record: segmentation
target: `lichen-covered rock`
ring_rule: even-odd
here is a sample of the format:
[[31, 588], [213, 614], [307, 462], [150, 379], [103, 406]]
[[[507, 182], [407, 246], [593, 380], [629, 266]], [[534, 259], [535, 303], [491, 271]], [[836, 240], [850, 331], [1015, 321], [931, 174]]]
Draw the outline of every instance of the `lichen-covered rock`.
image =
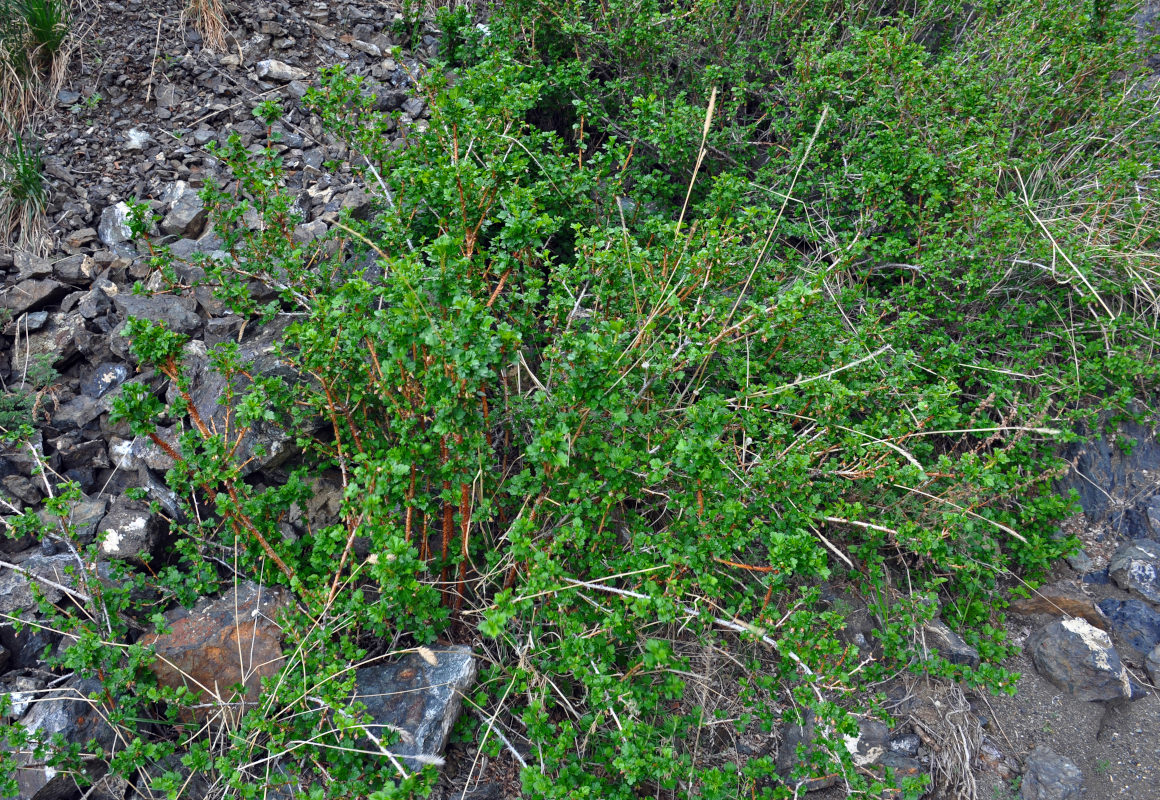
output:
[[97, 535], [101, 553], [104, 557], [125, 560], [141, 561], [143, 555], [150, 552], [156, 540], [158, 529], [158, 520], [145, 503], [120, 496], [98, 526]]
[[1032, 660], [1040, 674], [1076, 699], [1090, 701], [1129, 699], [1133, 694], [1128, 674], [1111, 642], [1109, 635], [1081, 619], [1075, 618], [1051, 623], [1032, 635], [1026, 644]]
[[1126, 544], [1117, 550], [1109, 564], [1109, 572], [1113, 580], [1123, 589], [1153, 603], [1160, 603], [1160, 541], [1141, 539]]

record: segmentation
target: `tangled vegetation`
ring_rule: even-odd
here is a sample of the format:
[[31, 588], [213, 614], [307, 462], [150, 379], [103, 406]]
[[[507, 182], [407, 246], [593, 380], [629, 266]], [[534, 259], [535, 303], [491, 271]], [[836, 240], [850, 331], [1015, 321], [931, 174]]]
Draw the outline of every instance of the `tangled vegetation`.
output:
[[[234, 344], [215, 346], [213, 365], [237, 384], [231, 430], [209, 430], [190, 399], [184, 339], [150, 322], [129, 325], [135, 357], [174, 388], [128, 383], [115, 413], [178, 458], [168, 483], [183, 503], [164, 562], [109, 582], [78, 571], [85, 596], [104, 610], [50, 609], [73, 643], [54, 655], [57, 665], [104, 681], [97, 702], [125, 741], [109, 765], [125, 775], [160, 761], [174, 765], [157, 783], [181, 797], [191, 772], [210, 776], [216, 793], [253, 798], [279, 782], [308, 797], [421, 797], [437, 771], [368, 754], [362, 722], [348, 704], [355, 663], [439, 638], [474, 643], [487, 664], [456, 735], [493, 754], [513, 750], [529, 798], [795, 797], [799, 780], [837, 772], [853, 796], [882, 797], [894, 781], [855, 766], [841, 742], [895, 676], [925, 673], [979, 689], [1010, 690], [1002, 597], [1017, 577], [1032, 582], [1072, 544], [1053, 535], [1072, 504], [1052, 491], [1057, 447], [1080, 418], [1156, 390], [1156, 95], [1146, 92], [1127, 8], [1049, 0], [889, 3], [512, 0], [494, 6], [483, 29], [463, 11], [443, 15], [444, 52], [457, 60], [426, 80], [431, 127], [395, 149], [359, 77], [331, 68], [306, 99], [333, 134], [346, 140], [377, 203], [369, 219], [344, 219], [325, 244], [295, 241], [296, 213], [273, 148], [256, 154], [235, 139], [217, 152], [239, 184], [205, 191], [230, 258], [198, 261], [221, 298], [250, 320], [286, 320], [281, 355], [301, 379], [249, 378]], [[153, 686], [137, 633], [156, 624], [157, 603], [134, 605], [141, 585], [184, 605], [234, 579], [234, 573], [288, 586], [298, 602], [286, 619], [288, 664], [255, 708], [219, 731], [180, 725], [181, 694]], [[304, 460], [282, 486], [255, 486], [234, 461], [235, 442], [253, 424], [277, 425], [295, 435]], [[809, 714], [817, 721], [818, 748], [787, 775], [770, 755], [719, 755], [717, 728], [769, 733]], [[343, 523], [287, 538], [279, 526], [324, 470], [342, 476]], [[924, 651], [916, 631], [937, 615], [979, 650], [984, 662], [973, 670]], [[847, 633], [851, 598], [864, 598], [877, 632], [860, 647]], [[182, 292], [176, 261], [156, 244], [152, 264]], [[44, 534], [68, 539], [67, 492], [58, 496], [62, 524]], [[277, 300], [255, 300], [254, 280], [278, 290]], [[162, 420], [182, 422], [176, 442], [157, 432]], [[78, 755], [53, 752], [62, 770]]]

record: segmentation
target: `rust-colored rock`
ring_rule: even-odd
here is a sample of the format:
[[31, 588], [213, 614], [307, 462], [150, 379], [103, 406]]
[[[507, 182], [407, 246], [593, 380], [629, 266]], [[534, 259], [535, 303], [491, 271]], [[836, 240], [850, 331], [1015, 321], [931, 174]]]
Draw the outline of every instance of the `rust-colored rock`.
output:
[[1009, 607], [1012, 612], [1027, 616], [1039, 614], [1066, 615], [1075, 618], [1082, 618], [1094, 627], [1104, 631], [1108, 631], [1108, 619], [1095, 605], [1092, 599], [1086, 596], [1076, 585], [1060, 582], [1042, 587], [1035, 591], [1030, 598], [1021, 598], [1012, 602]]
[[171, 632], [160, 636], [151, 634], [142, 638], [141, 643], [155, 648], [158, 658], [151, 668], [162, 685], [175, 688], [183, 686], [200, 693], [204, 707], [195, 709], [195, 716], [202, 721], [221, 711], [240, 717], [245, 708], [231, 686], [245, 685], [245, 704], [253, 704], [259, 698], [261, 678], [276, 675], [284, 660], [281, 645], [282, 631], [275, 621], [278, 613], [290, 604], [290, 597], [284, 590], [258, 586], [251, 582], [246, 582], [219, 597], [202, 599], [192, 610], [178, 609], [166, 615]]

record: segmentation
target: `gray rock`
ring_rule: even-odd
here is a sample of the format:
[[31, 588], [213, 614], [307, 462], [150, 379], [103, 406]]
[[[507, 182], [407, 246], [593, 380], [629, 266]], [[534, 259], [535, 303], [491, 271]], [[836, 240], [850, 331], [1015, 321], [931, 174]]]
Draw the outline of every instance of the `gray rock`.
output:
[[106, 207], [102, 212], [98, 226], [98, 235], [101, 242], [110, 247], [120, 243], [130, 241], [133, 235], [127, 224], [130, 209], [126, 203], [121, 202], [114, 205]]
[[794, 778], [794, 772], [801, 766], [808, 766], [808, 759], [814, 748], [816, 724], [813, 709], [806, 709], [802, 725], [792, 724], [782, 727], [781, 738], [776, 759], [777, 770], [784, 780], [791, 782], [795, 789], [799, 788], [807, 792], [829, 788], [838, 782], [838, 775], [827, 775], [810, 778]]
[[425, 103], [421, 98], [411, 97], [402, 102], [402, 110], [413, 118], [418, 118], [425, 108]]
[[81, 390], [83, 394], [98, 399], [123, 383], [132, 375], [132, 370], [127, 364], [118, 362], [104, 362], [96, 366], [90, 375], [81, 382]]
[[1091, 571], [1094, 567], [1094, 562], [1088, 554], [1081, 549], [1065, 557], [1067, 562], [1071, 568], [1082, 575]]
[[327, 226], [322, 220], [315, 220], [315, 221], [302, 224], [296, 226], [293, 232], [293, 241], [297, 244], [304, 244], [315, 240], [325, 236], [328, 230]]
[[120, 497], [115, 500], [111, 509], [98, 526], [98, 537], [101, 553], [109, 558], [140, 561], [142, 555], [149, 553], [154, 545], [158, 529], [158, 521], [145, 504], [139, 501], [132, 501], [125, 497]]
[[45, 311], [27, 313], [16, 319], [9, 322], [2, 332], [8, 335], [21, 335], [27, 333], [39, 331], [44, 328], [49, 318], [49, 312]]
[[[109, 442], [110, 456], [118, 468], [130, 471], [137, 471], [141, 466], [163, 473], [176, 465], [172, 457], [159, 447], [148, 437], [137, 437], [130, 442], [113, 436]], [[159, 428], [157, 433], [164, 441], [172, 443], [176, 439], [172, 429]]]
[[257, 77], [263, 80], [267, 79], [283, 83], [288, 83], [292, 81], [301, 81], [307, 78], [309, 73], [305, 70], [274, 59], [267, 59], [257, 63], [255, 69]]
[[855, 737], [845, 737], [845, 744], [856, 766], [862, 766], [877, 762], [889, 749], [889, 727], [880, 721], [873, 719], [859, 719], [859, 735]]
[[[94, 740], [101, 749], [112, 747], [116, 734], [105, 721], [105, 715], [99, 711], [100, 700], [90, 700], [90, 695], [100, 696], [103, 691], [100, 682], [92, 679], [82, 680], [74, 679], [59, 690], [38, 698], [21, 722], [27, 732], [38, 738], [47, 739], [58, 736], [68, 743], [85, 744]], [[17, 765], [14, 774], [20, 789], [20, 797], [32, 800], [51, 800], [55, 798], [72, 796], [77, 784], [73, 775], [66, 771], [58, 772], [39, 760], [33, 761], [31, 754], [16, 754]]]
[[181, 334], [192, 335], [200, 331], [202, 326], [202, 320], [194, 310], [197, 302], [191, 299], [172, 295], [162, 295], [146, 296], [121, 293], [112, 299], [116, 308], [126, 319], [132, 317], [164, 323], [169, 329]]
[[47, 323], [38, 331], [32, 332], [28, 339], [21, 339], [20, 346], [12, 352], [11, 369], [18, 374], [22, 374], [44, 356], [52, 356], [47, 360], [62, 372], [78, 355], [78, 337], [85, 333], [84, 319], [77, 313], [53, 312], [49, 312]]
[[1124, 655], [1129, 656], [1134, 663], [1139, 663], [1160, 641], [1160, 614], [1147, 604], [1135, 599], [1121, 601], [1114, 598], [1106, 598], [1098, 603], [1099, 607], [1109, 619], [1111, 631], [1124, 647]]
[[0, 570], [0, 613], [16, 615], [21, 611], [36, 608], [36, 601], [29, 583], [30, 579], [37, 584], [41, 594], [51, 603], [59, 602], [63, 596], [63, 591], [51, 585], [28, 577], [26, 573], [50, 580], [61, 585], [76, 588], [77, 580], [74, 575], [69, 575], [66, 569], [78, 566], [72, 555], [67, 553], [51, 556], [33, 555], [20, 565], [24, 572], [7, 569]]
[[[95, 262], [90, 256], [82, 254], [76, 254], [62, 259], [53, 264], [53, 276], [60, 281], [77, 286], [84, 286], [91, 282], [94, 274]], [[93, 237], [97, 236], [91, 227], [83, 230], [91, 233]]]
[[291, 80], [286, 88], [291, 97], [298, 99], [302, 99], [308, 90], [308, 86], [300, 80]]
[[917, 756], [920, 744], [920, 738], [915, 734], [904, 734], [892, 737], [889, 741], [889, 747], [890, 751], [895, 752], [901, 755], [912, 758]]
[[126, 136], [126, 143], [123, 149], [130, 152], [142, 151], [148, 143], [152, 141], [152, 137], [148, 132], [135, 128], [129, 130]]
[[435, 663], [431, 663], [418, 653], [410, 653], [395, 663], [368, 667], [357, 670], [355, 695], [353, 699], [364, 704], [380, 731], [393, 729], [402, 731], [402, 740], [389, 748], [392, 753], [405, 756], [438, 756], [445, 749], [451, 729], [460, 712], [462, 695], [473, 685], [476, 675], [476, 663], [469, 647], [463, 646], [431, 647], [427, 653]]
[[1152, 603], [1160, 603], [1160, 541], [1140, 539], [1133, 542], [1125, 544], [1116, 551], [1109, 564], [1109, 573], [1118, 586]]
[[1040, 674], [1076, 699], [1090, 701], [1127, 699], [1133, 696], [1128, 674], [1107, 633], [1096, 628], [1085, 620], [1074, 618], [1051, 623], [1032, 635], [1026, 644], [1032, 660]]
[[168, 212], [164, 217], [160, 226], [163, 234], [176, 235], [196, 239], [203, 231], [208, 216], [203, 200], [198, 196], [198, 191], [179, 181], [171, 193], [171, 204]]
[[53, 273], [52, 264], [47, 260], [25, 252], [14, 252], [13, 257], [14, 266], [18, 269], [20, 279], [47, 277]]
[[105, 410], [104, 405], [97, 399], [84, 395], [79, 395], [61, 406], [52, 413], [51, 418], [53, 426], [62, 431], [78, 430], [83, 429], [99, 418]]
[[[108, 498], [104, 496], [98, 496], [93, 498], [85, 497], [70, 506], [70, 512], [66, 521], [71, 527], [74, 535], [82, 541], [87, 543], [95, 535], [98, 525], [107, 513]], [[45, 509], [38, 513], [44, 523], [55, 527], [58, 523], [57, 518], [53, 516]]]
[[1038, 746], [1027, 756], [1021, 788], [1021, 796], [1023, 800], [1069, 800], [1080, 798], [1083, 792], [1083, 775], [1077, 765], [1069, 759], [1055, 753], [1045, 746]]
[[[240, 433], [234, 416], [225, 401], [227, 385], [226, 379], [212, 369], [205, 357], [190, 357], [186, 362], [190, 370], [193, 402], [206, 425], [233, 440]], [[248, 376], [237, 375], [232, 378], [235, 399], [240, 399], [253, 377], [277, 377], [292, 385], [301, 379], [278, 355], [278, 348], [287, 320], [279, 319], [267, 326], [254, 338], [242, 343], [239, 349], [239, 360], [243, 363], [253, 363]], [[277, 466], [294, 452], [294, 438], [276, 424], [259, 419], [243, 434], [234, 454], [245, 475], [260, 468]]]
[[78, 102], [79, 102], [81, 96], [79, 92], [63, 89], [61, 89], [57, 94], [58, 103], [65, 106], [70, 106]]
[[980, 663], [980, 657], [976, 649], [969, 645], [940, 619], [932, 619], [924, 628], [925, 640], [928, 647], [937, 648], [938, 654], [953, 664], [963, 665], [972, 668], [978, 667]]
[[1153, 685], [1160, 688], [1160, 645], [1157, 645], [1146, 658], [1145, 663], [1145, 668]]
[[7, 288], [0, 300], [0, 308], [10, 309], [12, 317], [18, 317], [23, 314], [37, 310], [60, 299], [70, 291], [69, 287], [54, 280], [48, 279], [25, 279]]
[[0, 485], [5, 493], [25, 506], [35, 506], [43, 499], [43, 495], [39, 488], [27, 477], [20, 475], [9, 475], [0, 480]]

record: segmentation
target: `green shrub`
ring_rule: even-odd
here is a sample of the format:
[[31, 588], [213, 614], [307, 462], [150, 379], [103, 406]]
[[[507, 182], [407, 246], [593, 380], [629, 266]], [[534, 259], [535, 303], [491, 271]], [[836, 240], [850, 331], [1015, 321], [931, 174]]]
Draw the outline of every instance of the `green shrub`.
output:
[[[291, 662], [223, 744], [191, 727], [166, 738], [122, 715], [131, 746], [113, 765], [122, 772], [172, 751], [246, 797], [277, 757], [302, 794], [383, 798], [423, 793], [434, 776], [359, 755], [359, 716], [347, 708], [353, 664], [400, 647], [479, 632], [490, 660], [459, 734], [494, 755], [505, 729], [532, 742], [522, 787], [530, 797], [794, 797], [770, 757], [712, 758], [709, 723], [767, 732], [812, 712], [821, 744], [852, 731], [880, 685], [903, 673], [938, 675], [973, 688], [1011, 691], [1001, 597], [1013, 573], [1033, 581], [1073, 543], [1052, 537], [1072, 503], [1051, 491], [1056, 448], [1076, 419], [1156, 388], [1147, 297], [1155, 296], [1155, 116], [1133, 87], [1126, 19], [1099, 5], [1087, 16], [1025, 3], [887, 7], [811, 3], [789, 12], [773, 4], [515, 1], [495, 8], [488, 39], [454, 51], [465, 65], [451, 84], [436, 71], [427, 84], [431, 126], [399, 149], [358, 78], [336, 67], [305, 100], [348, 145], [376, 202], [368, 220], [343, 219], [324, 243], [295, 242], [296, 216], [273, 145], [257, 153], [234, 137], [215, 153], [238, 183], [204, 192], [228, 258], [200, 260], [220, 298], [250, 320], [286, 319], [279, 357], [302, 378], [297, 384], [266, 378], [230, 392], [231, 427], [213, 432], [193, 414], [182, 338], [144, 321], [128, 325], [135, 355], [176, 387], [168, 407], [149, 386], [123, 392], [115, 413], [177, 456], [167, 480], [187, 509], [155, 582], [166, 601], [189, 603], [224, 579], [222, 565], [290, 587], [299, 604], [285, 619]], [[232, 445], [256, 421], [294, 432], [305, 462], [281, 486], [261, 487], [242, 479]], [[345, 494], [341, 523], [285, 537], [279, 523], [308, 497], [311, 475], [339, 473]], [[108, 674], [111, 698], [133, 697], [144, 653], [71, 649], [69, 669]], [[916, 631], [939, 614], [984, 656], [975, 670], [923, 655]], [[854, 792], [881, 793], [840, 744], [816, 749], [794, 778], [839, 772]], [[867, 598], [882, 651], [869, 658], [845, 637], [849, 593]], [[252, 372], [228, 343], [210, 355], [231, 386]], [[175, 442], [160, 439], [158, 420], [191, 417]], [[158, 246], [153, 267], [174, 277], [173, 258]], [[706, 677], [705, 654], [721, 654], [731, 665]], [[277, 300], [255, 301], [253, 280], [277, 289]], [[450, 37], [467, 23], [445, 16]]]

